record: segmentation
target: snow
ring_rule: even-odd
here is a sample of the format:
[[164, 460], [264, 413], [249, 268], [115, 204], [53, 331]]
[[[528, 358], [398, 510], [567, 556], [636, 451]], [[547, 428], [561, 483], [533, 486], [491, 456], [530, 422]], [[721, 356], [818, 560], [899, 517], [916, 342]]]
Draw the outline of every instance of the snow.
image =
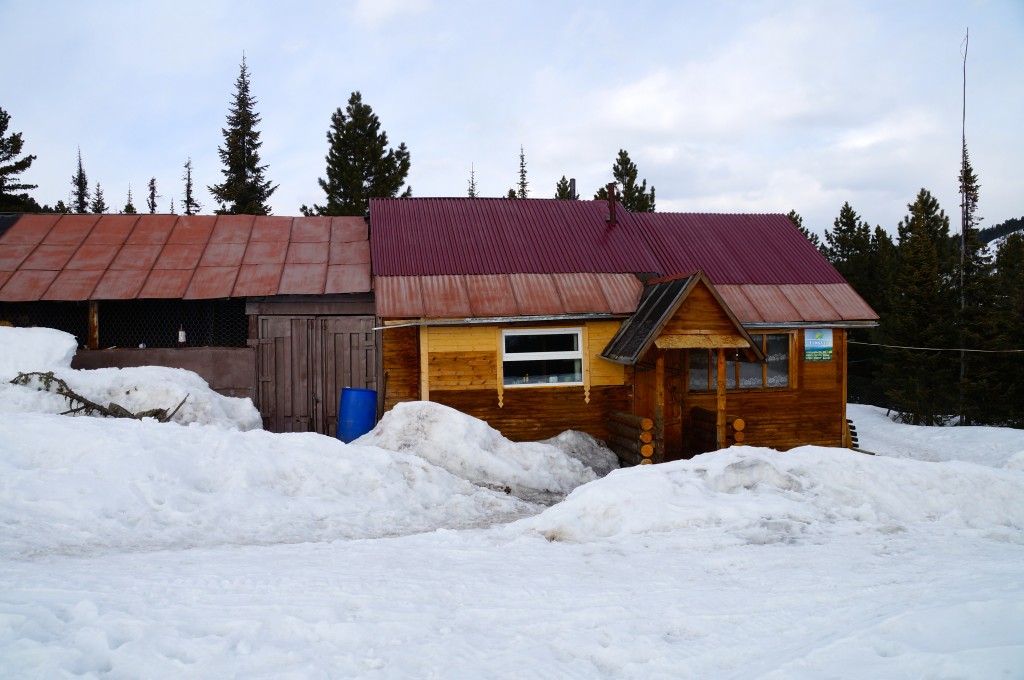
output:
[[[349, 445], [314, 434], [272, 434], [252, 428], [251, 403], [206, 392], [195, 374], [161, 370], [71, 371], [68, 337], [55, 331], [0, 328], [0, 624], [0, 677], [168, 678], [189, 677], [304, 678], [823, 678], [1024, 678], [1024, 431], [993, 428], [922, 428], [893, 423], [875, 407], [849, 406], [866, 454], [814, 446], [785, 452], [743, 446], [663, 465], [615, 470], [601, 444], [577, 432], [541, 443], [513, 444], [479, 421], [436, 404], [409, 403], [393, 410], [374, 431]], [[78, 389], [118, 401], [137, 391], [139, 408], [174, 406], [177, 394], [196, 394], [193, 415], [168, 423], [55, 415], [65, 408], [5, 380], [23, 370], [52, 370]]]

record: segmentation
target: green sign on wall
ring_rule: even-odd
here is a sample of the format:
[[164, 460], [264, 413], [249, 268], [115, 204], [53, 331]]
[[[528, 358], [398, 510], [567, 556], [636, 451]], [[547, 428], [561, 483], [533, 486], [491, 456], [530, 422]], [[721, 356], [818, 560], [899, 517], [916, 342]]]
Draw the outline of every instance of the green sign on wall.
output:
[[832, 329], [806, 329], [804, 333], [804, 361], [831, 361], [833, 357], [833, 333]]

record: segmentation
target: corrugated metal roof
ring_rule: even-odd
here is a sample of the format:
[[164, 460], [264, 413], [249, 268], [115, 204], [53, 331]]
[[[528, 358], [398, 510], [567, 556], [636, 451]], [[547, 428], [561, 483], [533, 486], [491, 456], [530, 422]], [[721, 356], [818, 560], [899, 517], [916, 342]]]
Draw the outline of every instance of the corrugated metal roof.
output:
[[[508, 289], [504, 279], [490, 280], [469, 290], [470, 301], [479, 298], [498, 316], [509, 315], [509, 308], [530, 309], [535, 314], [604, 312], [603, 299], [615, 314], [635, 311], [635, 291], [608, 289], [628, 279], [598, 278], [603, 295], [594, 297], [593, 273], [652, 273], [669, 277], [700, 270], [726, 296], [731, 287], [734, 298], [727, 303], [747, 323], [872, 320], [878, 317], [784, 215], [667, 213], [627, 213], [617, 204], [615, 227], [608, 227], [608, 201], [588, 201], [438, 198], [430, 199], [371, 199], [371, 244], [374, 275], [383, 278], [411, 276], [508, 275]], [[398, 317], [415, 307], [398, 300], [378, 300], [379, 306]], [[576, 277], [565, 293], [546, 274]]]
[[553, 316], [610, 313], [630, 313], [635, 310], [643, 284], [632, 274], [598, 274], [576, 275], [540, 274], [490, 275], [440, 275], [432, 276], [374, 277], [375, 297], [378, 317], [392, 319], [423, 318], [478, 318], [520, 316]]
[[212, 298], [287, 295], [312, 295], [371, 291], [370, 252], [366, 223], [361, 217], [201, 216], [155, 215], [23, 215], [4, 220], [5, 230], [0, 235], [0, 301], [63, 300], [67, 301], [165, 298], [207, 299]]
[[779, 284], [844, 283], [843, 278], [799, 231], [785, 215], [774, 214], [635, 213], [630, 216], [639, 223], [659, 261], [662, 274], [669, 275], [697, 270], [703, 271], [716, 286], [724, 284]]
[[607, 225], [608, 202], [543, 199], [459, 199], [413, 198], [409, 199], [371, 199], [371, 243], [373, 254], [373, 274], [382, 276], [405, 275], [598, 273], [628, 273], [657, 270], [658, 263], [644, 243], [643, 237], [620, 204], [616, 204], [617, 226]]

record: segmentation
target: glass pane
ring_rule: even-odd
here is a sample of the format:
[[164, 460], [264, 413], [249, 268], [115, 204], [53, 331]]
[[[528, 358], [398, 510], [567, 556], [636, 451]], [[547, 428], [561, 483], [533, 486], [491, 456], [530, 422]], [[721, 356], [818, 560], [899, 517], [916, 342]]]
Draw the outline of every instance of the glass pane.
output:
[[748, 389], [759, 388], [763, 387], [763, 380], [762, 367], [760, 363], [740, 362], [740, 387]]
[[[736, 385], [736, 362], [726, 359], [726, 389], [735, 389]], [[717, 351], [712, 351], [712, 380], [711, 389], [717, 389], [717, 372], [718, 368]]]
[[504, 336], [505, 353], [564, 352], [579, 351], [579, 333], [570, 333], [538, 334], [508, 334]]
[[776, 335], [768, 335], [765, 352], [767, 363], [767, 381], [769, 387], [788, 387], [789, 353], [789, 336], [784, 334]]
[[709, 352], [705, 350], [700, 350], [694, 349], [689, 351], [689, 369], [690, 373], [689, 382], [689, 386], [690, 390], [705, 390], [709, 389], [708, 377], [709, 359]]
[[507, 386], [517, 385], [564, 383], [582, 383], [582, 361], [578, 359], [558, 359], [554, 360], [509, 361], [503, 363], [503, 384]]

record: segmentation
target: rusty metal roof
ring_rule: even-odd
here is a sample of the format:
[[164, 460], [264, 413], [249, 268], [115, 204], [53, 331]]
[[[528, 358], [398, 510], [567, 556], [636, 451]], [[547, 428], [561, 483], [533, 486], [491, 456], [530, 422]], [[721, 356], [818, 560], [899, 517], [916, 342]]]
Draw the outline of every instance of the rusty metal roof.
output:
[[592, 274], [505, 274], [483, 275], [377, 276], [374, 280], [377, 315], [383, 318], [473, 318], [519, 316], [564, 316], [598, 314], [626, 314], [635, 311], [643, 285], [633, 274]]
[[360, 217], [206, 216], [150, 215], [24, 215], [5, 218], [0, 236], [0, 301], [58, 300], [63, 301], [169, 298], [199, 299], [286, 295], [314, 295], [371, 291], [370, 252], [366, 222]]

